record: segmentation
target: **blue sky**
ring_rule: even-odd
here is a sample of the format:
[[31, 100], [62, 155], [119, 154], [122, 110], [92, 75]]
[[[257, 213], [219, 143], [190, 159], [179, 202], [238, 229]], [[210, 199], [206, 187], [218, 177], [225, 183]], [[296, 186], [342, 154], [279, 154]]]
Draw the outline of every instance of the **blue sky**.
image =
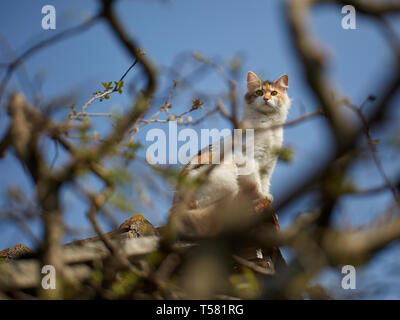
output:
[[[293, 102], [288, 119], [295, 119], [303, 113], [315, 110], [316, 102], [308, 89], [291, 43], [283, 12], [283, 0], [217, 1], [191, 1], [187, 0], [157, 1], [126, 1], [119, 1], [118, 17], [161, 72], [175, 64], [179, 53], [198, 51], [224, 66], [231, 57], [240, 56], [244, 62], [237, 80], [242, 94], [244, 92], [246, 71], [251, 70], [273, 80], [285, 72], [290, 76], [289, 92]], [[50, 47], [33, 56], [25, 63], [30, 79], [41, 79], [41, 91], [44, 102], [60, 95], [76, 93], [76, 105], [80, 106], [91, 97], [92, 92], [101, 89], [101, 81], [117, 80], [131, 63], [130, 58], [117, 42], [105, 24], [100, 22], [88, 31]], [[329, 70], [338, 92], [349, 96], [352, 102], [359, 104], [370, 94], [379, 95], [383, 78], [390, 69], [392, 54], [379, 29], [369, 20], [357, 14], [357, 30], [345, 30], [341, 28], [342, 15], [340, 6], [324, 6], [314, 10], [312, 22], [316, 35], [323, 43], [330, 56]], [[86, 17], [93, 15], [98, 6], [96, 1], [37, 1], [5, 1], [0, 12], [0, 31], [18, 53], [38, 41], [79, 23]], [[278, 199], [289, 190], [293, 182], [315, 169], [316, 164], [329, 154], [330, 137], [322, 119], [315, 119], [285, 130], [285, 144], [294, 148], [294, 161], [290, 164], [279, 163], [272, 179], [272, 194]], [[390, 204], [391, 196], [388, 191], [369, 198], [345, 198], [340, 203], [340, 211], [334, 216], [337, 227], [357, 226], [370, 220]], [[33, 197], [31, 183], [22, 170], [9, 152], [0, 163], [1, 184], [0, 191], [4, 196], [9, 185], [22, 185], [28, 199]], [[82, 198], [66, 188], [62, 193], [67, 225], [77, 228], [90, 228], [84, 210], [86, 205]], [[366, 188], [380, 185], [382, 180], [369, 158], [353, 168], [350, 173], [357, 183]], [[169, 200], [149, 193], [154, 205], [137, 207], [150, 221], [157, 225], [165, 221]], [[31, 238], [18, 231], [18, 227], [3, 223], [0, 227], [0, 249], [22, 242], [33, 245]], [[194, 78], [195, 91], [214, 94], [226, 89], [226, 85], [214, 72], [205, 77]], [[108, 101], [92, 104], [89, 111], [123, 110], [130, 103], [127, 94], [113, 97]], [[379, 151], [386, 173], [395, 177], [400, 173], [399, 162], [394, 161], [398, 155], [383, 144]], [[45, 31], [41, 27], [41, 7], [47, 4], [55, 5], [57, 15], [57, 29]], [[280, 213], [282, 226], [287, 227], [297, 213], [310, 207], [310, 199], [305, 199]], [[395, 246], [382, 254], [376, 263], [363, 271], [368, 275], [379, 275], [385, 260], [393, 257], [399, 247]], [[178, 87], [172, 101], [176, 114], [188, 108], [191, 97]], [[396, 289], [400, 281], [386, 273], [379, 278], [389, 282], [387, 293], [379, 293], [381, 298], [400, 297]], [[198, 129], [212, 126], [220, 129], [229, 127], [229, 123], [212, 119], [196, 127]], [[164, 77], [157, 97], [161, 103], [173, 82]], [[95, 120], [100, 133], [106, 132], [110, 124], [105, 120]], [[136, 68], [126, 77], [126, 83], [138, 80], [140, 69]], [[0, 114], [0, 134], [4, 132], [8, 118], [3, 110]], [[158, 124], [149, 126], [137, 135], [138, 142], [144, 140], [147, 129], [166, 126]], [[400, 33], [400, 18], [392, 17], [391, 22], [396, 32]], [[326, 282], [337, 283], [337, 272], [323, 277]], [[8, 90], [19, 90], [18, 80], [14, 76]], [[385, 142], [387, 138], [383, 131], [373, 131], [374, 136]], [[45, 146], [50, 159], [54, 156], [54, 146], [50, 143]], [[61, 120], [70, 111], [67, 106], [56, 116]], [[37, 234], [41, 234], [40, 226], [32, 221], [31, 228]], [[214, 107], [212, 100], [205, 103], [203, 113]], [[400, 111], [393, 110], [393, 127]], [[6, 196], [1, 197], [0, 205], [6, 207]], [[1, 50], [0, 61], [8, 61]], [[172, 192], [167, 185], [162, 185], [166, 192]], [[191, 115], [195, 119], [201, 116], [201, 112]], [[75, 236], [68, 236], [65, 241], [73, 240]], [[189, 62], [187, 70], [196, 63]], [[139, 169], [133, 165], [132, 172]], [[28, 99], [33, 98], [26, 92]], [[88, 231], [82, 235], [92, 234]]]

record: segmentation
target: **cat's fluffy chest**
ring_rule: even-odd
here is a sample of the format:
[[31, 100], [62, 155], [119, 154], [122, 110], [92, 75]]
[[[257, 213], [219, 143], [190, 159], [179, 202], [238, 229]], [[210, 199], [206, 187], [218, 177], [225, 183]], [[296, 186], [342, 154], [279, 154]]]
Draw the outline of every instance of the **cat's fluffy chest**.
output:
[[277, 152], [282, 146], [283, 140], [283, 128], [278, 128], [273, 130], [266, 130], [262, 131], [262, 129], [255, 131], [254, 136], [254, 156], [257, 162], [262, 162], [260, 163], [268, 162], [276, 158]]
[[286, 114], [271, 115], [271, 117], [260, 119], [260, 115], [248, 107], [244, 116], [244, 120], [254, 131], [254, 159], [258, 162], [260, 167], [264, 166], [268, 163], [277, 159], [277, 151], [282, 147], [283, 139], [283, 127], [279, 125], [284, 123], [286, 119]]
[[251, 106], [247, 105], [245, 107], [243, 120], [247, 128], [252, 128], [254, 131], [254, 139], [253, 143], [254, 153], [254, 163], [255, 161], [253, 176], [259, 191], [262, 196], [272, 200], [272, 196], [269, 191], [271, 177], [277, 162], [278, 154], [278, 150], [282, 147], [283, 141], [283, 128], [282, 124], [286, 121], [287, 113], [287, 109], [281, 109], [280, 112], [271, 112], [268, 114], [261, 114]]

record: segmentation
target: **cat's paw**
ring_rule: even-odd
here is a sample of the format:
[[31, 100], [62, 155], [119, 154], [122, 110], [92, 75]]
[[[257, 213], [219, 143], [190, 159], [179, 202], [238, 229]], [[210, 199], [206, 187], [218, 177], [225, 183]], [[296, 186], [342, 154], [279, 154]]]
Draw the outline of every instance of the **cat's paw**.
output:
[[272, 194], [268, 193], [269, 194], [264, 195], [265, 200], [266, 199], [271, 203], [272, 203], [274, 198], [273, 198]]
[[254, 210], [256, 213], [260, 213], [267, 209], [267, 208], [271, 209], [272, 208], [271, 203], [270, 197], [269, 197], [264, 196], [259, 199], [254, 201]]

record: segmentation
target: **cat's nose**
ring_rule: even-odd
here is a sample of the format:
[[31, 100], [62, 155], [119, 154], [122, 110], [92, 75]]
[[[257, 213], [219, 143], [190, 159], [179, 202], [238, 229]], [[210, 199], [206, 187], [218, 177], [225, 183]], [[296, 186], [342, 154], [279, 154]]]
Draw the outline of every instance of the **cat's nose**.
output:
[[264, 96], [264, 101], [267, 102], [269, 101], [269, 97]]

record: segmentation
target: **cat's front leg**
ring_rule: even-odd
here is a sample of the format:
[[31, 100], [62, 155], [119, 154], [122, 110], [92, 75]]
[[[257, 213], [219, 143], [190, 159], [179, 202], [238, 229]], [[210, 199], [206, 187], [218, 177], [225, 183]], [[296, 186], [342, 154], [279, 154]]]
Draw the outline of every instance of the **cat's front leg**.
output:
[[273, 195], [270, 192], [270, 185], [269, 180], [270, 182], [270, 177], [263, 176], [261, 179], [262, 183], [261, 182], [261, 187], [259, 191], [259, 198], [261, 199], [265, 199], [272, 203], [274, 198], [273, 199]]
[[270, 186], [271, 174], [271, 170], [266, 171], [268, 172], [260, 173], [261, 186], [260, 191], [260, 198], [263, 199], [267, 199], [271, 204], [273, 201], [273, 196], [270, 192]]
[[259, 201], [264, 199], [271, 203], [272, 203], [274, 198], [272, 194], [268, 192], [259, 192], [258, 197], [259, 198], [255, 201]]

